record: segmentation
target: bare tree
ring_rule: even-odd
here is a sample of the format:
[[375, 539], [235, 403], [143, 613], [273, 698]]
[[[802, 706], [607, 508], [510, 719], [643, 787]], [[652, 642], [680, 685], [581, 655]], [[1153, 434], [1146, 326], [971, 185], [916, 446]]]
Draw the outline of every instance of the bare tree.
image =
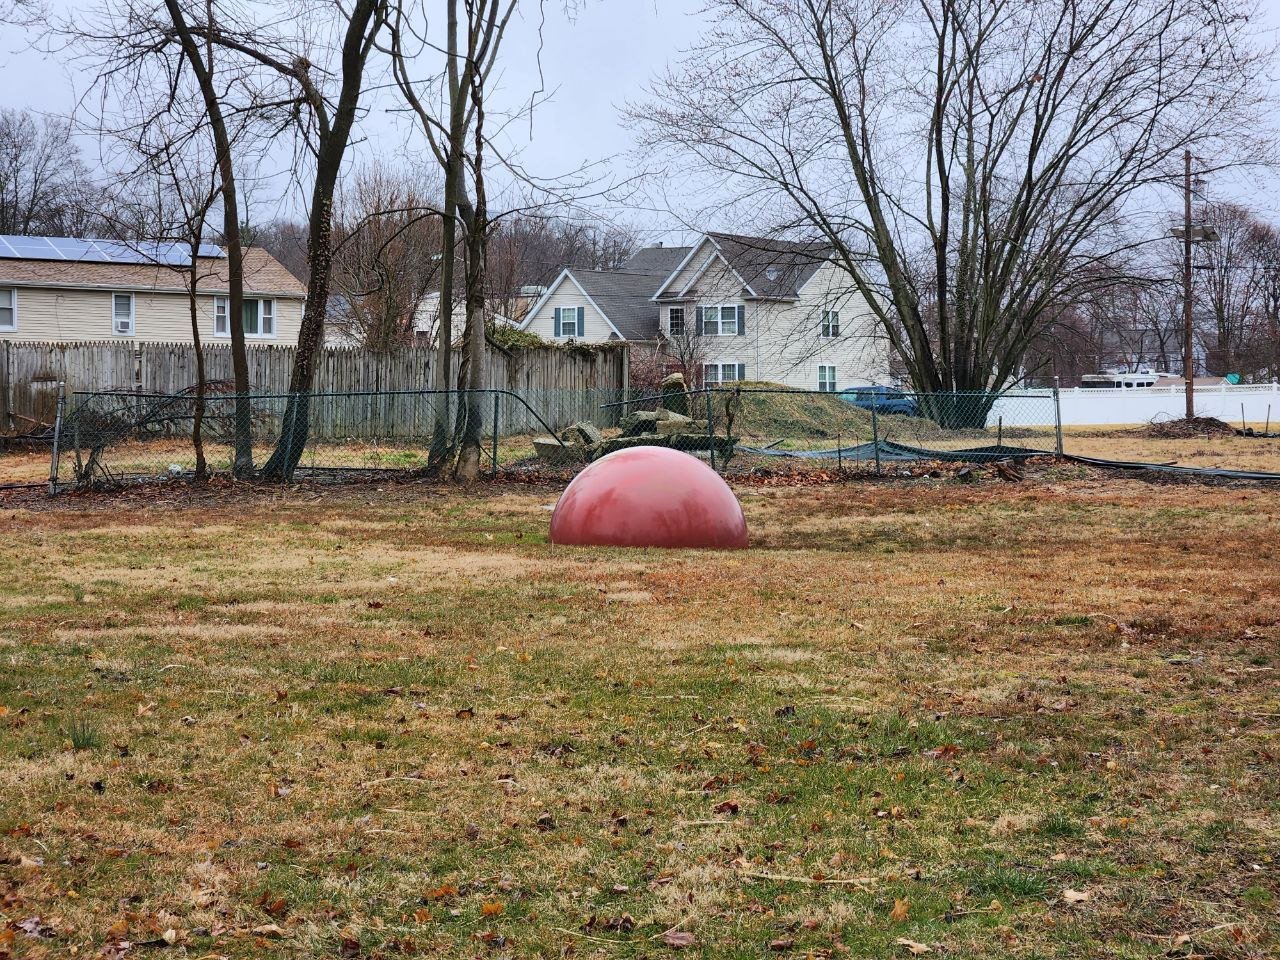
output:
[[396, 83], [414, 114], [443, 175], [441, 274], [437, 328], [438, 355], [436, 389], [448, 389], [452, 366], [455, 271], [459, 232], [463, 238], [465, 324], [463, 357], [459, 367], [458, 387], [464, 391], [458, 418], [459, 428], [450, 433], [448, 404], [442, 404], [429, 465], [436, 470], [446, 469], [456, 454], [458, 477], [472, 479], [479, 469], [481, 416], [478, 391], [483, 385], [485, 350], [484, 322], [487, 245], [491, 226], [485, 177], [487, 142], [485, 102], [487, 87], [518, 0], [447, 0], [443, 72], [422, 82], [414, 72], [415, 57], [434, 43], [428, 39], [426, 10], [409, 3], [398, 3], [392, 17], [389, 49]]
[[338, 197], [334, 277], [335, 298], [333, 322], [353, 340], [375, 350], [388, 350], [412, 340], [415, 320], [439, 273], [440, 243], [440, 218], [432, 212], [439, 206], [425, 186], [412, 177], [393, 172], [379, 164], [361, 172]]
[[244, 241], [247, 246], [257, 246], [266, 250], [305, 286], [309, 280], [309, 270], [307, 262], [308, 237], [306, 224], [285, 218], [261, 224], [247, 224], [242, 229]]
[[523, 319], [523, 310], [532, 302], [523, 289], [529, 287], [546, 287], [566, 267], [593, 270], [618, 270], [641, 246], [636, 233], [627, 227], [604, 222], [568, 220], [562, 217], [521, 214], [496, 222], [490, 234], [488, 264], [489, 300], [498, 311], [515, 320]]
[[96, 76], [97, 102], [84, 98], [82, 110], [96, 118], [96, 132], [120, 142], [155, 143], [164, 136], [178, 138], [168, 146], [179, 154], [187, 141], [207, 136], [212, 143], [219, 180], [219, 200], [222, 211], [221, 240], [227, 251], [231, 351], [235, 394], [234, 409], [233, 472], [238, 477], [252, 476], [253, 466], [247, 351], [242, 323], [244, 274], [241, 228], [240, 185], [248, 165], [246, 140], [241, 135], [265, 107], [257, 98], [251, 70], [214, 45], [207, 24], [222, 15], [214, 0], [162, 0], [110, 0], [62, 24], [59, 31], [81, 55]]
[[[337, 181], [360, 109], [368, 61], [387, 16], [386, 0], [355, 0], [347, 9], [335, 4], [328, 12], [337, 17], [340, 37], [336, 51], [319, 50], [300, 33], [252, 21], [233, 24], [210, 16], [193, 30], [209, 44], [261, 69], [258, 109], [273, 109], [294, 126], [305, 155], [313, 165], [307, 228], [308, 291], [290, 380], [289, 395], [277, 445], [259, 473], [265, 479], [285, 480], [291, 477], [306, 444], [316, 355], [322, 344], [330, 291], [333, 245], [333, 208]], [[332, 67], [316, 60], [330, 54], [335, 61]]]
[[646, 146], [693, 162], [692, 176], [726, 178], [736, 204], [826, 239], [885, 330], [916, 388], [925, 392], [998, 389], [1018, 374], [1025, 353], [1056, 304], [1075, 301], [1096, 281], [1097, 269], [1134, 244], [1133, 208], [1157, 186], [1168, 183], [1185, 148], [1224, 165], [1244, 155], [1241, 131], [1260, 130], [1258, 73], [1264, 57], [1247, 19], [1252, 0], [906, 0], [709, 0], [711, 31], [657, 88], [657, 102], [632, 111]]
[[80, 236], [90, 232], [106, 200], [104, 193], [93, 185], [68, 121], [50, 118], [38, 119], [25, 110], [0, 109], [0, 234], [19, 235]]
[[1255, 256], [1264, 250], [1257, 242], [1259, 223], [1249, 209], [1233, 203], [1207, 203], [1201, 208], [1197, 222], [1213, 228], [1219, 237], [1215, 242], [1202, 245], [1197, 256], [1198, 279], [1212, 318], [1212, 330], [1200, 331], [1206, 347], [1205, 353], [1208, 371], [1223, 374], [1242, 371], [1242, 361], [1249, 362], [1257, 325], [1264, 312], [1265, 263]]
[[222, 186], [216, 163], [207, 161], [182, 135], [167, 135], [161, 128], [155, 141], [132, 144], [140, 163], [130, 172], [125, 187], [134, 193], [136, 214], [121, 225], [131, 239], [150, 241], [142, 250], [152, 249], [151, 244], [176, 244], [186, 248], [185, 264], [158, 258], [157, 265], [179, 274], [185, 287], [196, 365], [193, 404], [192, 440], [196, 458], [195, 478], [206, 479], [208, 471], [203, 439], [203, 425], [207, 410], [207, 375], [200, 328], [202, 284], [219, 276], [216, 259], [203, 255], [210, 221], [221, 198]]
[[1265, 365], [1267, 378], [1274, 380], [1280, 377], [1280, 231], [1272, 224], [1257, 222], [1251, 232], [1251, 251], [1262, 272], [1259, 293], [1261, 314], [1259, 332], [1263, 346], [1259, 353]]

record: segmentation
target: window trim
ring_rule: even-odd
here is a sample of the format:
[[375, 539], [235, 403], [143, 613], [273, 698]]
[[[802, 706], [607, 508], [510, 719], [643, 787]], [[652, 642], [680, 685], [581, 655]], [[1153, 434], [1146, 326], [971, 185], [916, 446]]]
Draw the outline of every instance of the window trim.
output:
[[[132, 337], [136, 335], [136, 297], [133, 291], [112, 291], [110, 297], [110, 312], [111, 334], [115, 337]], [[128, 332], [122, 332], [117, 327], [116, 301], [118, 297], [129, 297], [129, 327]]]
[[[269, 302], [272, 325], [272, 331], [269, 335], [261, 332], [255, 334], [245, 333], [245, 340], [265, 341], [278, 339], [278, 299], [271, 297], [263, 297], [245, 296], [243, 302], [255, 301], [259, 304], [258, 309], [258, 320], [259, 332], [262, 328], [263, 304]], [[213, 314], [213, 337], [220, 339], [231, 339], [230, 324], [229, 296], [218, 295], [214, 297]], [[224, 306], [224, 314], [228, 319], [227, 328], [225, 332], [218, 331], [218, 313], [220, 304]], [[241, 321], [243, 326], [243, 315]]]
[[0, 333], [12, 333], [17, 331], [19, 326], [18, 309], [18, 288], [14, 287], [0, 287], [0, 290], [4, 290], [8, 291], [10, 295], [10, 299], [8, 307], [1, 309], [7, 309], [11, 312], [12, 321], [11, 325], [0, 325]]
[[[716, 385], [746, 381], [746, 364], [734, 361], [724, 361], [722, 362], [704, 362], [702, 365], [703, 385]], [[731, 381], [723, 379], [723, 367], [732, 367], [734, 371], [734, 377]], [[708, 371], [714, 367], [716, 371], [716, 379], [711, 379], [708, 375]]]
[[[585, 337], [585, 307], [581, 305], [573, 306], [555, 307], [552, 314], [554, 335], [554, 339], [580, 339]], [[574, 328], [575, 332], [568, 334], [563, 333], [563, 313], [566, 309], [575, 311]]]
[[[672, 337], [684, 336], [686, 331], [685, 308], [682, 306], [673, 306], [668, 308], [668, 335]], [[675, 315], [679, 313], [679, 331], [677, 332], [675, 326]]]
[[[818, 392], [827, 393], [833, 393], [837, 392], [837, 369], [835, 364], [818, 364]], [[824, 379], [824, 374], [828, 374], [828, 377]]]
[[[745, 335], [745, 304], [706, 304], [697, 306], [698, 313], [703, 318], [699, 324], [699, 335], [720, 337]], [[717, 330], [714, 334], [707, 332], [706, 310], [715, 310], [718, 318], [714, 321], [717, 325]], [[732, 310], [734, 315], [732, 332], [726, 333], [723, 329], [724, 321], [723, 314], [724, 309]], [[740, 326], [743, 332], [739, 332]]]
[[822, 317], [820, 325], [820, 337], [827, 339], [834, 339], [840, 337], [840, 314], [838, 310], [830, 309], [824, 309], [822, 312]]

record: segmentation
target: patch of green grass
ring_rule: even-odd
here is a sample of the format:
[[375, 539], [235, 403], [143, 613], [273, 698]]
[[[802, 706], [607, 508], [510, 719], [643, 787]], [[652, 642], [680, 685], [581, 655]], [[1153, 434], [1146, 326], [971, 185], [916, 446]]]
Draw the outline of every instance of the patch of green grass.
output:
[[1095, 621], [1092, 616], [1081, 614], [1065, 614], [1055, 618], [1053, 622], [1055, 626], [1068, 626], [1083, 627], [1092, 626]]
[[89, 717], [82, 715], [76, 715], [68, 718], [59, 729], [62, 736], [70, 742], [74, 751], [95, 751], [101, 748], [103, 741], [101, 734], [96, 724]]

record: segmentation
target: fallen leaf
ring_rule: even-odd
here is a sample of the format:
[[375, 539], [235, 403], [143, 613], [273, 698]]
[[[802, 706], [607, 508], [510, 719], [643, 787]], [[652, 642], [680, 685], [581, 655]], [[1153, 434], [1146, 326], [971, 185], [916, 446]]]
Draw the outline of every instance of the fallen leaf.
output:
[[920, 955], [932, 952], [930, 947], [922, 943], [903, 938], [899, 938], [895, 940], [895, 944], [905, 947], [911, 955]]
[[499, 915], [504, 912], [505, 907], [503, 903], [499, 901], [487, 901], [482, 904], [481, 912], [484, 917], [491, 917]]
[[905, 922], [909, 916], [909, 901], [902, 899], [895, 899], [894, 905], [890, 913], [890, 918], [897, 923]]
[[674, 949], [681, 949], [693, 946], [696, 942], [696, 938], [693, 933], [673, 929], [669, 929], [662, 934], [661, 939], [664, 944]]
[[1069, 888], [1065, 888], [1062, 895], [1064, 902], [1071, 904], [1078, 904], [1089, 900], [1091, 895], [1087, 892], [1076, 891]]

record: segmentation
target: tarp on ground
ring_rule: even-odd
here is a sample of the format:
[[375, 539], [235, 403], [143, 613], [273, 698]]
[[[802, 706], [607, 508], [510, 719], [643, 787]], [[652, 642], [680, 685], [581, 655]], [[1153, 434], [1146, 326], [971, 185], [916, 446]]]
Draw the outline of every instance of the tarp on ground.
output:
[[1115, 461], [1067, 454], [1066, 459], [1075, 462], [1102, 468], [1129, 471], [1149, 471], [1166, 474], [1244, 480], [1280, 481], [1280, 473], [1260, 471], [1252, 471], [1202, 467], [1182, 466], [1174, 464], [1161, 464], [1138, 462]]
[[811, 460], [831, 460], [874, 461], [878, 458], [881, 462], [916, 462], [920, 461], [985, 462], [1008, 459], [1023, 459], [1028, 457], [1051, 455], [1051, 451], [1031, 449], [998, 444], [955, 450], [939, 451], [884, 440], [847, 447], [798, 451], [739, 446], [737, 452], [767, 456]]

